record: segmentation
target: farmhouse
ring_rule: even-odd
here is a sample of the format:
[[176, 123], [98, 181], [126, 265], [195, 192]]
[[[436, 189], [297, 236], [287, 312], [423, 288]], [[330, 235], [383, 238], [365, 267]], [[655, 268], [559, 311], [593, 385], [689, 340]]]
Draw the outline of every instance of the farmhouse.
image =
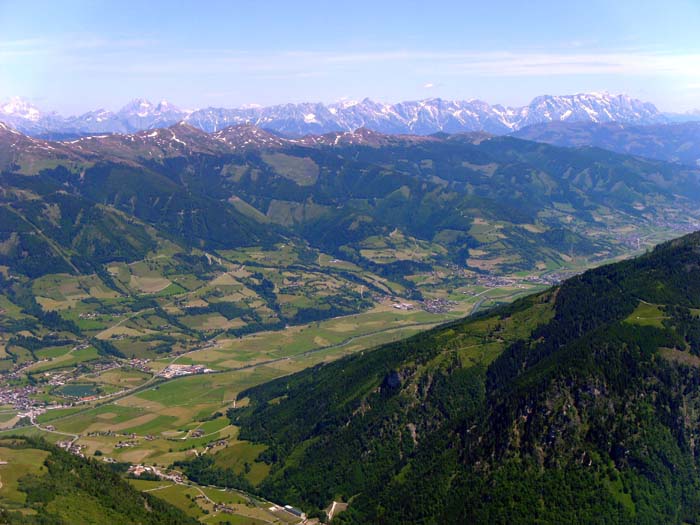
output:
[[414, 305], [410, 303], [400, 302], [399, 303], [395, 303], [392, 305], [395, 309], [407, 311], [412, 310], [414, 309]]
[[285, 505], [284, 508], [286, 511], [304, 520], [306, 519], [306, 514], [302, 511], [290, 505]]

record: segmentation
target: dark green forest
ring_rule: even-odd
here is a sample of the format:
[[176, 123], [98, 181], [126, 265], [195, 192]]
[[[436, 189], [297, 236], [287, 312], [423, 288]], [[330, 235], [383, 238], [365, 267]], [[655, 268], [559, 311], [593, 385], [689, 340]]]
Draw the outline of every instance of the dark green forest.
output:
[[[700, 370], [697, 364], [700, 296], [700, 233], [661, 245], [643, 257], [589, 271], [565, 282], [559, 287], [478, 316], [250, 389], [238, 397], [251, 399], [250, 406], [229, 411], [230, 420], [241, 427], [241, 437], [268, 445], [257, 460], [269, 463], [273, 469], [257, 490], [275, 500], [289, 502], [316, 514], [333, 500], [350, 502], [349, 510], [334, 519], [339, 523], [696, 523], [700, 514], [700, 478], [695, 444], [700, 430]], [[634, 310], [642, 303], [660, 305], [664, 319], [652, 325], [635, 322]]]

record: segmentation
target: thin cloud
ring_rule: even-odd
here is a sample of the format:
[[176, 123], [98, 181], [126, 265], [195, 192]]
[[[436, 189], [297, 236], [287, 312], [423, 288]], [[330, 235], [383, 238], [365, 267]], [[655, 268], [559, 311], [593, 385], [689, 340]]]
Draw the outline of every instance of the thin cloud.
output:
[[[373, 51], [330, 51], [296, 50], [258, 51], [230, 48], [166, 48], [145, 38], [132, 38], [128, 35], [107, 39], [87, 34], [59, 42], [37, 39], [0, 41], [0, 66], [7, 70], [1, 91], [18, 91], [8, 79], [19, 78], [29, 70], [32, 76], [51, 78], [70, 72], [75, 82], [88, 81], [97, 86], [118, 76], [132, 87], [151, 82], [161, 84], [185, 78], [190, 85], [233, 84], [239, 86], [237, 98], [246, 99], [250, 94], [247, 87], [272, 82], [287, 83], [297, 91], [309, 92], [309, 96], [319, 96], [314, 90], [317, 85], [327, 86], [340, 79], [367, 79], [375, 93], [393, 90], [395, 79], [404, 78], [416, 94], [448, 85], [452, 87], [478, 79], [525, 78], [550, 80], [556, 78], [578, 85], [586, 77], [594, 78], [596, 85], [613, 85], [621, 79], [639, 78], [665, 82], [679, 93], [695, 93], [700, 81], [700, 53], [629, 47], [606, 50], [566, 46], [553, 51], [539, 49], [480, 51], [382, 49]], [[74, 89], [67, 80], [63, 89]], [[683, 105], [695, 103], [687, 100]]]
[[[657, 53], [630, 51], [594, 53], [555, 53], [506, 51], [484, 52], [383, 51], [360, 53], [336, 53], [304, 51], [256, 53], [234, 50], [221, 50], [161, 53], [150, 50], [147, 41], [124, 41], [114, 42], [86, 40], [80, 43], [54, 51], [55, 59], [80, 70], [91, 72], [120, 72], [134, 74], [182, 74], [231, 72], [288, 76], [292, 75], [301, 76], [313, 72], [312, 76], [344, 70], [351, 66], [359, 71], [362, 67], [393, 66], [409, 67], [418, 74], [498, 77], [572, 75], [667, 75], [700, 78], [700, 53]], [[0, 59], [40, 52], [42, 48], [15, 47], [10, 49], [0, 42]], [[94, 53], [90, 49], [101, 50]]]
[[31, 57], [51, 56], [60, 60], [76, 59], [82, 56], [90, 56], [96, 53], [108, 53], [131, 52], [156, 47], [157, 40], [145, 38], [132, 38], [127, 36], [110, 38], [88, 35], [77, 35], [68, 34], [57, 40], [42, 38], [11, 40], [0, 40], [0, 58]]

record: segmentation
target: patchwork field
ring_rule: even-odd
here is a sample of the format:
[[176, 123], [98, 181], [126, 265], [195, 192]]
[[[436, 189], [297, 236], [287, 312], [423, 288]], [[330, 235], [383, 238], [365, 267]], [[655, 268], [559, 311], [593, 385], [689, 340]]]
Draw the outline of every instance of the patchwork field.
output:
[[[247, 388], [319, 363], [413, 334], [441, 322], [468, 314], [482, 299], [498, 300], [523, 290], [493, 290], [485, 290], [480, 297], [464, 296], [451, 312], [438, 314], [417, 310], [398, 310], [391, 304], [381, 304], [366, 312], [294, 327], [281, 331], [264, 332], [236, 338], [221, 337], [205, 348], [153, 361], [155, 370], [173, 364], [201, 364], [218, 372], [153, 382], [153, 375], [129, 368], [119, 368], [85, 376], [97, 387], [108, 386], [134, 392], [97, 405], [48, 411], [37, 419], [44, 430], [48, 424], [57, 432], [77, 436], [77, 442], [88, 455], [99, 454], [119, 461], [153, 464], [165, 467], [191, 456], [195, 451], [212, 453], [218, 463], [242, 474], [255, 485], [267, 475], [267, 465], [254, 461], [262, 448], [237, 440], [238, 430], [221, 415], [234, 405], [238, 393]], [[35, 429], [30, 433], [40, 432], [56, 440], [62, 435]]]
[[[121, 262], [106, 265], [107, 277], [54, 274], [35, 279], [31, 286], [39, 306], [59, 319], [58, 330], [30, 323], [32, 317], [5, 296], [0, 296], [1, 321], [16, 328], [12, 340], [0, 330], [0, 370], [16, 370], [12, 388], [25, 389], [31, 402], [51, 404], [52, 408], [29, 419], [11, 406], [0, 412], [0, 432], [43, 437], [52, 442], [73, 440], [84, 454], [132, 464], [154, 464], [164, 469], [198, 454], [210, 454], [218, 466], [231, 470], [256, 486], [269, 474], [269, 467], [256, 459], [264, 448], [238, 439], [238, 429], [224, 416], [241, 391], [287, 374], [409, 336], [431, 327], [545, 288], [558, 277], [589, 267], [590, 260], [573, 258], [566, 269], [547, 259], [536, 273], [523, 271], [499, 277], [439, 264], [446, 253], [439, 243], [419, 241], [397, 230], [384, 237], [367, 237], [360, 253], [374, 264], [427, 263], [431, 271], [417, 271], [400, 279], [366, 270], [354, 263], [288, 243], [266, 250], [255, 248], [220, 251], [216, 256], [202, 252], [182, 255], [165, 242], [146, 259], [129, 264]], [[210, 488], [134, 480], [207, 524], [220, 522], [221, 514], [203, 495]], [[207, 496], [227, 498], [235, 513], [224, 516], [231, 523], [295, 522], [288, 513], [274, 511], [228, 491]], [[476, 269], [493, 270], [504, 261], [494, 251], [509, 226], [476, 220], [472, 232], [484, 241], [483, 249], [470, 251]], [[664, 314], [654, 305], [641, 304], [628, 321], [639, 324], [660, 324]], [[160, 375], [173, 366], [207, 368], [207, 372], [165, 379]], [[71, 326], [81, 330], [77, 338]]]

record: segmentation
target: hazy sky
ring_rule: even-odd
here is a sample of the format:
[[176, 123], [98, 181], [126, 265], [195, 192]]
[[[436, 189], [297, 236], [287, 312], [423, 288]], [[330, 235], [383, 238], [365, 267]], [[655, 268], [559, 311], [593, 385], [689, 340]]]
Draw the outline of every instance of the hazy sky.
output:
[[308, 101], [332, 102], [344, 98], [360, 99], [366, 97], [389, 102], [430, 97], [466, 99], [479, 98], [495, 104], [522, 105], [538, 94], [567, 94], [588, 91], [622, 92], [653, 102], [663, 110], [700, 109], [700, 0], [684, 1], [617, 0], [555, 1], [363, 1], [259, 1], [198, 2], [143, 0], [139, 2], [0, 0], [0, 100], [13, 95], [25, 96], [43, 108], [73, 114], [98, 107], [116, 109], [132, 98], [167, 99], [185, 108]]

